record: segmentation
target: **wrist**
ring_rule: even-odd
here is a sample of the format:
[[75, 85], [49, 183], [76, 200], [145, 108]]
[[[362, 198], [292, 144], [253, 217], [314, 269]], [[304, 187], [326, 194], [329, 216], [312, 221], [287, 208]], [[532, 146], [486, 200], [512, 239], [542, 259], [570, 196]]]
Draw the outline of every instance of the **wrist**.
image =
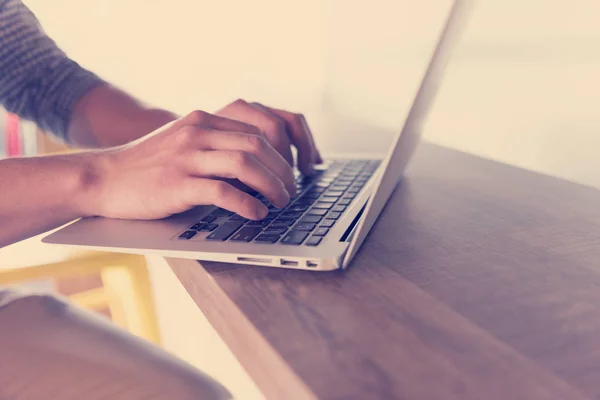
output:
[[110, 160], [106, 150], [94, 151], [84, 152], [73, 155], [73, 159], [70, 164], [73, 166], [73, 176], [71, 180], [66, 183], [72, 187], [67, 189], [67, 193], [73, 194], [69, 197], [71, 207], [79, 217], [87, 217], [102, 216], [102, 197], [103, 189], [107, 182], [110, 169]]

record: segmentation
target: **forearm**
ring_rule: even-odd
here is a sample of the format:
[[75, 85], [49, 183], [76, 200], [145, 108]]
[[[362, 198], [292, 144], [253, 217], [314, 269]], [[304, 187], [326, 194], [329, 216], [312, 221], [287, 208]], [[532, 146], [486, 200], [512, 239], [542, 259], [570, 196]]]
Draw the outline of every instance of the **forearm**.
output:
[[106, 84], [95, 88], [88, 93], [79, 101], [74, 110], [69, 126], [67, 137], [68, 141], [74, 145], [87, 148], [116, 146], [127, 143], [147, 134], [177, 118], [174, 113], [164, 110], [150, 107], [119, 89]]
[[143, 341], [114, 326], [102, 318], [75, 307], [59, 298], [48, 295], [25, 294], [14, 291], [3, 291], [0, 287], [0, 326], [4, 327], [0, 340], [0, 352], [4, 368], [0, 368], [0, 398], [21, 399], [72, 398], [92, 400], [109, 398], [116, 400], [137, 400], [153, 398], [184, 400], [198, 399], [215, 400], [232, 399], [224, 387], [210, 377], [148, 342]]
[[96, 178], [91, 161], [92, 154], [78, 154], [25, 158], [12, 158], [0, 160], [0, 248], [7, 245], [44, 232], [90, 213], [86, 208], [85, 197]]

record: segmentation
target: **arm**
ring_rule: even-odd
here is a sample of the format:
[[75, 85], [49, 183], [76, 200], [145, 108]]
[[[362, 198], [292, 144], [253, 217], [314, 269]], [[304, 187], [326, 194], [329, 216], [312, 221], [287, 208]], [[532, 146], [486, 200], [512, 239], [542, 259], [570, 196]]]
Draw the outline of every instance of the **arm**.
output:
[[122, 144], [138, 138], [175, 119], [176, 115], [168, 111], [152, 108], [109, 84], [71, 59], [45, 34], [33, 13], [19, 0], [0, 0], [0, 101], [7, 110], [34, 122], [45, 131], [70, 144], [85, 147], [106, 147]]
[[28, 158], [13, 158], [0, 160], [0, 248], [4, 246], [44, 232], [86, 215], [84, 200], [86, 192], [96, 181], [89, 153]]
[[257, 199], [216, 177], [237, 179], [263, 195], [279, 208], [286, 206], [296, 190], [293, 171], [283, 158], [260, 134], [258, 128], [244, 123], [196, 111], [161, 128], [129, 144], [102, 150], [91, 150], [74, 154], [0, 160], [0, 247], [48, 230], [80, 217], [91, 216], [130, 219], [158, 219], [186, 211], [198, 205], [215, 205], [233, 211], [246, 218], [256, 220], [264, 218], [268, 211], [266, 206]]
[[62, 139], [87, 147], [109, 147], [105, 150], [87, 151], [80, 154], [0, 160], [0, 247], [59, 226], [80, 217], [91, 216], [138, 219], [157, 219], [187, 210], [198, 205], [218, 205], [250, 219], [262, 219], [268, 210], [261, 202], [220, 179], [239, 181], [267, 197], [273, 204], [283, 207], [295, 193], [291, 144], [298, 149], [299, 168], [302, 172], [311, 173], [314, 164], [321, 161], [304, 116], [239, 100], [219, 111], [220, 116], [197, 111], [175, 121], [176, 115], [167, 111], [151, 108], [108, 84], [67, 57], [42, 31], [32, 13], [18, 0], [0, 0], [0, 100], [8, 110], [36, 122], [40, 127]]
[[103, 399], [126, 400], [159, 399], [190, 400], [194, 399], [223, 400], [233, 398], [227, 389], [205, 374], [155, 346], [129, 334], [101, 318], [71, 305], [60, 298], [42, 294], [29, 294], [0, 288], [0, 326], [5, 327], [0, 337], [0, 352], [2, 359], [0, 366], [0, 398], [13, 399]]
[[136, 139], [176, 119], [177, 115], [165, 110], [151, 107], [145, 104], [119, 89], [108, 84], [103, 84], [87, 92], [77, 104], [73, 112], [65, 140], [75, 146], [90, 148], [101, 147], [109, 147], [124, 144]]

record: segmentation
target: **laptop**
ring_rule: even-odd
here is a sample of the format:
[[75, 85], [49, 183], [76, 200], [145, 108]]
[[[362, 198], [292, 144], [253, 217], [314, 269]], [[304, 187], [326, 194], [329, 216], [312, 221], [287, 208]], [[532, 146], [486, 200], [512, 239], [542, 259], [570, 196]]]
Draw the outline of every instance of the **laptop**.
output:
[[315, 175], [308, 177], [297, 174], [298, 193], [284, 209], [277, 209], [258, 193], [256, 197], [268, 206], [270, 211], [267, 217], [260, 221], [247, 220], [227, 210], [211, 206], [200, 206], [183, 213], [152, 221], [111, 219], [98, 217], [80, 219], [46, 236], [42, 242], [88, 249], [138, 254], [153, 254], [167, 257], [318, 271], [344, 269], [348, 267], [401, 179], [421, 139], [422, 126], [434, 100], [449, 60], [451, 52], [457, 43], [471, 4], [469, 0], [454, 0], [444, 16], [442, 25], [437, 27], [434, 44], [426, 59], [425, 68], [419, 73], [421, 77], [401, 127], [397, 132], [386, 156], [375, 159], [336, 157], [319, 166]]

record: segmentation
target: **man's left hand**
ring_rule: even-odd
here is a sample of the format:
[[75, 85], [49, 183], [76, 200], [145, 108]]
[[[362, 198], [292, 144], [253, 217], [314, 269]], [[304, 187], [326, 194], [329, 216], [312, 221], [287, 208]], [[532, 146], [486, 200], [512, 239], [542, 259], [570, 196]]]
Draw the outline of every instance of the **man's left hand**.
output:
[[291, 166], [295, 166], [294, 159], [291, 148], [292, 144], [296, 148], [298, 157], [297, 166], [301, 173], [305, 175], [312, 175], [314, 171], [314, 166], [323, 162], [305, 118], [302, 114], [298, 114], [270, 107], [254, 102], [250, 103], [240, 99], [233, 102], [216, 112], [217, 115], [244, 122], [258, 127], [269, 142], [285, 159]]

